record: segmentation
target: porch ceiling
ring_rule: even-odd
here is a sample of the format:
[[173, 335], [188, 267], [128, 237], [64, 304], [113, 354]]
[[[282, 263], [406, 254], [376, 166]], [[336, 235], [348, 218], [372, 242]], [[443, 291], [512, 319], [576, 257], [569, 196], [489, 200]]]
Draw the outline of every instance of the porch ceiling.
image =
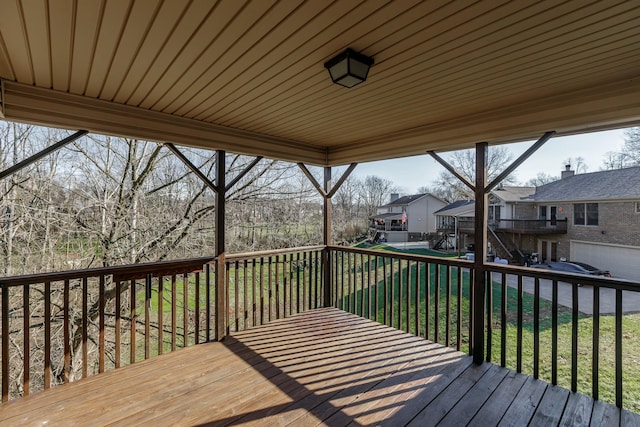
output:
[[[640, 4], [637, 0], [512, 2], [501, 0], [483, 2], [348, 0], [322, 1], [267, 0], [242, 2], [234, 0], [180, 2], [155, 0], [47, 1], [1, 0], [0, 41], [1, 113], [5, 119], [218, 149], [322, 165], [333, 165], [419, 154], [429, 150], [447, 150], [469, 146], [481, 140], [497, 143], [537, 138], [548, 129], [564, 134], [640, 124]], [[368, 81], [350, 90], [332, 84], [322, 63], [349, 46], [375, 59]]]

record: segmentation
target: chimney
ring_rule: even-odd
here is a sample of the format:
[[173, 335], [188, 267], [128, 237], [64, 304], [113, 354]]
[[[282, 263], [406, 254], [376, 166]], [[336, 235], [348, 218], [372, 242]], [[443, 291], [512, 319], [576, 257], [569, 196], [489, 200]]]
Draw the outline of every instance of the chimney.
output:
[[561, 172], [561, 179], [564, 179], [575, 175], [575, 173], [572, 169], [571, 171], [571, 166], [572, 165], [569, 164], [565, 165], [565, 170]]
[[399, 193], [391, 193], [390, 196], [390, 203], [392, 203], [396, 200], [399, 199]]

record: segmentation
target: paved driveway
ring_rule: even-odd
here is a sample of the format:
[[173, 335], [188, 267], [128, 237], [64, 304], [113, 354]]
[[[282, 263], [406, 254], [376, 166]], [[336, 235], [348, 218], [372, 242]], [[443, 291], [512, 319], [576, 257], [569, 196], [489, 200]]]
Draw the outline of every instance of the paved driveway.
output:
[[[578, 287], [578, 310], [582, 313], [588, 315], [593, 315], [593, 288], [589, 286]], [[615, 314], [615, 289], [600, 289], [600, 314]], [[640, 313], [640, 289], [639, 292], [623, 291], [622, 300], [624, 313]], [[572, 308], [572, 287], [569, 283], [558, 282], [558, 303], [563, 306]], [[552, 301], [552, 281], [540, 278], [540, 297], [546, 300]], [[523, 290], [530, 294], [534, 294], [534, 279], [530, 277], [524, 277], [523, 282]], [[517, 277], [513, 275], [507, 275], [507, 285], [512, 288], [517, 288]], [[499, 283], [501, 279], [499, 273], [494, 273], [493, 280]]]

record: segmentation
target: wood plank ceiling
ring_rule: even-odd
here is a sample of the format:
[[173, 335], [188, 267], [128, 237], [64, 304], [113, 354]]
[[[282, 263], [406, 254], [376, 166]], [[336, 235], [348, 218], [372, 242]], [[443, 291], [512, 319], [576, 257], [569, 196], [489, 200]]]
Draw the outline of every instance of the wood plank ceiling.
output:
[[[336, 0], [332, 1], [263, 0], [257, 1], [211, 0], [0, 0], [0, 76], [2, 80], [2, 111], [6, 119], [212, 148], [322, 165], [381, 159], [470, 146], [479, 141], [498, 143], [536, 138], [549, 129], [565, 134], [640, 124], [640, 4], [639, 0], [555, 1]], [[375, 59], [368, 81], [349, 90], [332, 84], [322, 64], [348, 46]]]

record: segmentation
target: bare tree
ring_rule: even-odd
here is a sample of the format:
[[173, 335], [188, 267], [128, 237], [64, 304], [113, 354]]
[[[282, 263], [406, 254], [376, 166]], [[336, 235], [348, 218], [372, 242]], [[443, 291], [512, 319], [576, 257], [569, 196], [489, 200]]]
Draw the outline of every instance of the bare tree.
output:
[[585, 160], [581, 155], [576, 157], [569, 157], [564, 161], [563, 165], [568, 165], [578, 174], [585, 173], [588, 171], [588, 167], [586, 164]]
[[399, 191], [397, 186], [392, 181], [373, 175], [368, 175], [362, 182], [362, 189], [361, 191], [363, 207], [367, 216], [375, 215], [377, 207], [383, 205], [389, 201], [389, 195]]
[[[433, 194], [447, 201], [452, 202], [456, 200], [469, 199], [475, 197], [470, 189], [453, 175], [447, 171], [443, 171], [433, 185]], [[506, 147], [502, 146], [491, 146], [488, 151], [487, 166], [488, 180], [490, 181], [499, 175], [510, 163], [513, 157]], [[474, 150], [463, 150], [454, 152], [446, 159], [456, 170], [459, 173], [473, 183], [475, 180], [475, 168], [476, 162]], [[510, 175], [503, 182], [503, 184], [511, 184], [515, 182], [515, 178]]]
[[625, 142], [620, 152], [608, 152], [603, 162], [602, 169], [607, 170], [624, 168], [640, 165], [640, 127], [635, 127], [624, 130]]
[[529, 186], [537, 187], [556, 181], [561, 178], [557, 176], [550, 175], [543, 172], [539, 172], [535, 177], [527, 181], [524, 185]]

